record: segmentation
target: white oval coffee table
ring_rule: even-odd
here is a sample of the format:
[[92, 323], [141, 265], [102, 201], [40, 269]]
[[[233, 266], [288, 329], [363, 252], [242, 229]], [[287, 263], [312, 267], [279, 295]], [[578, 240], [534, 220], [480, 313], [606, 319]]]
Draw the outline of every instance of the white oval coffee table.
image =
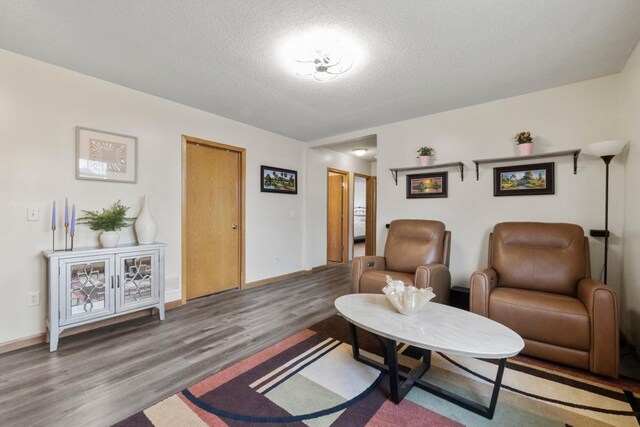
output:
[[[414, 385], [490, 419], [493, 417], [507, 358], [517, 355], [524, 348], [524, 342], [520, 336], [510, 329], [492, 320], [476, 314], [437, 303], [429, 303], [415, 315], [407, 316], [397, 313], [383, 294], [350, 294], [338, 298], [335, 302], [336, 309], [349, 323], [354, 359], [389, 373], [392, 400], [398, 404]], [[429, 383], [420, 377], [430, 368], [431, 350], [456, 355], [486, 359], [499, 359], [498, 370], [489, 406], [484, 406]], [[386, 349], [386, 366], [359, 354], [356, 326], [385, 339]], [[408, 373], [399, 372], [398, 368], [396, 348], [397, 342], [408, 344], [423, 350], [422, 364]], [[405, 381], [399, 382], [401, 376]]]

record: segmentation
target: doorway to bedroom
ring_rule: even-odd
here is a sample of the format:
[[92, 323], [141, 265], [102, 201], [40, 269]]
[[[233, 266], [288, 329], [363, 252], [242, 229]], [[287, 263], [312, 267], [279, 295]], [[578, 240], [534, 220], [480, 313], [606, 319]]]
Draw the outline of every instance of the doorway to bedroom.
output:
[[376, 205], [376, 177], [355, 173], [354, 178], [353, 203], [353, 216], [352, 220], [353, 228], [353, 257], [375, 255], [376, 253], [375, 219]]

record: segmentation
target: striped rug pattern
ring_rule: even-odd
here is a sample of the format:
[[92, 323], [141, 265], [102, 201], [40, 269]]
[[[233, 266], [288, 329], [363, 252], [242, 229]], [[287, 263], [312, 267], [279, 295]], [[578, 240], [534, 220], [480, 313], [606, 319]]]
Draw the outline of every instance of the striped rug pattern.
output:
[[[480, 426], [490, 425], [551, 426], [638, 426], [640, 418], [639, 406], [640, 384], [632, 381], [614, 381], [522, 357], [511, 358], [504, 373], [503, 385], [494, 419], [488, 420], [416, 388], [397, 406], [389, 400], [388, 379], [386, 375], [353, 359], [346, 335], [346, 322], [336, 316], [297, 334], [238, 363], [121, 422], [117, 426], [236, 426], [245, 425], [376, 426], [457, 425]], [[432, 366], [426, 375], [429, 381], [477, 401], [488, 402], [497, 366], [493, 362], [435, 353], [432, 358]], [[364, 355], [381, 360], [379, 342], [364, 332], [360, 343]], [[416, 365], [416, 349], [402, 344], [398, 349], [400, 362], [407, 370]]]

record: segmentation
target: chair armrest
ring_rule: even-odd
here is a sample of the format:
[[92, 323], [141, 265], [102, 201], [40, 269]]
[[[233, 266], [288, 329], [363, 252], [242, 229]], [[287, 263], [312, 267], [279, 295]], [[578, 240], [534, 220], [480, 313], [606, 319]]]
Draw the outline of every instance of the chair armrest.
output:
[[361, 257], [355, 257], [352, 262], [351, 279], [351, 293], [360, 293], [360, 279], [363, 273], [369, 270], [384, 270], [386, 263], [384, 257], [376, 256], [365, 256]]
[[443, 264], [436, 263], [436, 264], [423, 265], [418, 267], [415, 274], [414, 285], [418, 288], [422, 288], [431, 287], [436, 296], [432, 301], [435, 302], [445, 304], [449, 304], [450, 296], [450, 290], [451, 276], [448, 267]]
[[613, 289], [589, 278], [585, 278], [578, 283], [577, 292], [577, 297], [584, 305], [589, 315], [591, 335], [590, 364], [590, 370], [595, 373], [611, 377], [618, 378], [619, 368], [619, 317], [617, 297]]
[[498, 276], [496, 271], [490, 268], [486, 268], [486, 269], [474, 272], [471, 277], [470, 282], [470, 311], [477, 314], [487, 317], [489, 317], [489, 296], [493, 289], [497, 286], [498, 280]]

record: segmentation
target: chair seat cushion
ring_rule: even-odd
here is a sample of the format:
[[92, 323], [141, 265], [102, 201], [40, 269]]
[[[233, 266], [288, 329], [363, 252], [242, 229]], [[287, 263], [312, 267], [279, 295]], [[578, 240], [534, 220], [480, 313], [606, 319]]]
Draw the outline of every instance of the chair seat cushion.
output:
[[394, 271], [380, 270], [370, 270], [363, 273], [360, 279], [360, 293], [382, 293], [382, 289], [386, 284], [386, 275], [390, 275], [395, 280], [401, 280], [407, 285], [414, 285], [414, 274]]
[[587, 311], [583, 304], [577, 299], [570, 296], [514, 288], [498, 287], [492, 291], [489, 297], [489, 317], [494, 320], [512, 329], [526, 339], [573, 349], [586, 351], [590, 351], [590, 323]]

